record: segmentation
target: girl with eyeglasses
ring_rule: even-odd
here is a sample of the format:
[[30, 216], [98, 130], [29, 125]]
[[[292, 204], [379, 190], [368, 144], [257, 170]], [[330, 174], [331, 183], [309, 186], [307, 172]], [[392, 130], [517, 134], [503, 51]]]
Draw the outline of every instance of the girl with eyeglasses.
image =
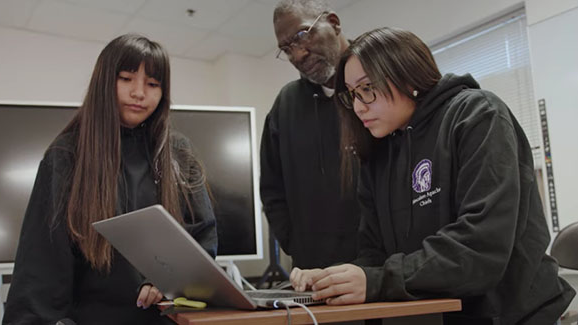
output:
[[[482, 90], [471, 75], [441, 75], [428, 47], [411, 32], [390, 28], [382, 28], [360, 35], [342, 56], [336, 77], [336, 89], [341, 117], [341, 141], [344, 183], [351, 179], [352, 166], [360, 162], [361, 170], [358, 196], [362, 210], [360, 230], [360, 251], [354, 263], [313, 270], [292, 270], [291, 279], [296, 290], [316, 290], [314, 297], [335, 305], [369, 302], [442, 298], [461, 298], [462, 312], [446, 315], [446, 324], [555, 324], [576, 293], [558, 274], [557, 262], [545, 253], [549, 240], [549, 233], [535, 179], [532, 151], [522, 129], [504, 102], [491, 92]], [[353, 148], [355, 155], [346, 154]]]
[[[150, 306], [162, 299], [162, 293], [150, 283], [101, 236], [92, 228], [91, 223], [155, 204], [162, 204], [212, 256], [216, 255], [217, 239], [214, 216], [201, 165], [192, 152], [189, 140], [171, 131], [169, 124], [170, 86], [170, 68], [168, 55], [160, 45], [141, 36], [128, 34], [114, 39], [103, 49], [98, 58], [83, 102], [74, 118], [48, 148], [40, 165], [23, 223], [3, 324], [56, 324], [60, 319], [63, 324], [172, 324], [168, 318], [161, 317], [158, 309]], [[150, 238], [132, 238], [136, 241], [146, 241]]]

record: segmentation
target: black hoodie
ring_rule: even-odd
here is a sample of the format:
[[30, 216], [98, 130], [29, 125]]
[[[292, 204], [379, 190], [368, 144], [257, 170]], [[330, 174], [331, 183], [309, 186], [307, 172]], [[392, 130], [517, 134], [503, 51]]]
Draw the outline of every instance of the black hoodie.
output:
[[[68, 318], [79, 324], [172, 324], [168, 318], [160, 316], [159, 311], [154, 305], [145, 310], [136, 307], [136, 302], [140, 287], [145, 278], [118, 252], [114, 251], [110, 273], [100, 272], [92, 268], [68, 233], [66, 220], [62, 208], [66, 206], [70, 175], [75, 161], [74, 153], [77, 139], [71, 132], [58, 137], [46, 152], [40, 165], [34, 186], [25, 215], [17, 252], [13, 277], [7, 300], [6, 309], [2, 324], [55, 324], [58, 320]], [[159, 203], [145, 136], [147, 131], [144, 126], [133, 129], [122, 129], [121, 136], [122, 163], [117, 206], [117, 215]], [[189, 213], [184, 213], [185, 229], [214, 257], [217, 250], [217, 236], [215, 220], [210, 200], [206, 191], [200, 190], [190, 196], [194, 207], [194, 223]], [[184, 150], [191, 150], [190, 141], [181, 135], [175, 134], [171, 138], [171, 147], [181, 169], [197, 167], [179, 155]]]
[[371, 156], [362, 166], [359, 195], [362, 211], [360, 253], [355, 263], [362, 267], [367, 277], [367, 301], [406, 300], [436, 297], [455, 297], [463, 299], [463, 310], [454, 317], [464, 317], [460, 322], [465, 324], [484, 319], [490, 324], [553, 324], [567, 307], [575, 293], [567, 283], [558, 277], [556, 261], [545, 254], [550, 238], [535, 180], [532, 153], [523, 131], [503, 101], [489, 91], [483, 91], [470, 75], [460, 76], [449, 75], [443, 77], [435, 87], [420, 100], [406, 130], [397, 132], [377, 141]]
[[340, 262], [352, 261], [357, 256], [357, 230], [359, 222], [359, 214], [354, 190], [348, 193], [341, 190], [340, 183], [339, 128], [337, 111], [332, 99], [325, 96], [321, 87], [302, 78], [286, 85], [280, 92], [265, 122], [261, 145], [261, 170], [260, 191], [265, 213], [272, 230], [286, 253], [292, 256], [294, 266], [302, 268], [324, 267]]

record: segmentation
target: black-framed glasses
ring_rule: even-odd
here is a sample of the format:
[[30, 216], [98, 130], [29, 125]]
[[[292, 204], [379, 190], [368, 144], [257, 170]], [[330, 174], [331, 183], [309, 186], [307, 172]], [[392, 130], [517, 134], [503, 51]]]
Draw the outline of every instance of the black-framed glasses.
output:
[[315, 25], [323, 15], [327, 14], [329, 12], [322, 12], [314, 21], [310, 27], [306, 29], [302, 30], [298, 32], [291, 38], [289, 43], [279, 48], [276, 55], [276, 58], [285, 61], [289, 61], [292, 56], [292, 53], [295, 48], [303, 48], [303, 45], [310, 40], [312, 30]]
[[343, 91], [337, 94], [340, 101], [344, 107], [349, 109], [353, 109], [353, 104], [356, 97], [358, 99], [365, 104], [369, 104], [373, 103], [376, 99], [375, 88], [372, 83], [365, 83], [361, 84], [350, 90]]

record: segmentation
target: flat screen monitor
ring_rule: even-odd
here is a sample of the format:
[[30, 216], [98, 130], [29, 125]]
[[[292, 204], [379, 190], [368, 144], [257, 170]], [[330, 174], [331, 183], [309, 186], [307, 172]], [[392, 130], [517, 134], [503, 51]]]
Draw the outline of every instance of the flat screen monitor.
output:
[[[260, 211], [260, 200], [258, 194], [258, 174], [256, 150], [254, 109], [246, 107], [172, 106], [171, 121], [173, 129], [187, 136], [193, 144], [197, 155], [203, 163], [213, 196], [218, 233], [219, 245], [217, 260], [226, 261], [261, 259], [263, 252]], [[40, 160], [48, 146], [74, 115], [79, 104], [59, 103], [0, 103], [0, 263], [12, 263], [15, 257], [21, 226]]]

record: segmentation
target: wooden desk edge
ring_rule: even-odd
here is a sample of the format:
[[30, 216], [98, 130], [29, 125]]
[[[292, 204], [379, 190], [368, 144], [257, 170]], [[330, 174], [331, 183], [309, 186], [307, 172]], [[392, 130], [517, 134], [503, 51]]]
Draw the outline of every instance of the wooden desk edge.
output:
[[[331, 306], [323, 305], [309, 307], [319, 322], [334, 322], [397, 317], [461, 311], [461, 299], [433, 299], [431, 300], [424, 300], [400, 302], [385, 302], [361, 304], [357, 305]], [[265, 324], [285, 324], [287, 317], [286, 309], [280, 310], [261, 310], [255, 311], [227, 310], [213, 311], [209, 310], [178, 314], [169, 316], [179, 324], [222, 324], [237, 325], [258, 322]], [[311, 324], [311, 318], [302, 308], [294, 307], [291, 310], [292, 324]]]

